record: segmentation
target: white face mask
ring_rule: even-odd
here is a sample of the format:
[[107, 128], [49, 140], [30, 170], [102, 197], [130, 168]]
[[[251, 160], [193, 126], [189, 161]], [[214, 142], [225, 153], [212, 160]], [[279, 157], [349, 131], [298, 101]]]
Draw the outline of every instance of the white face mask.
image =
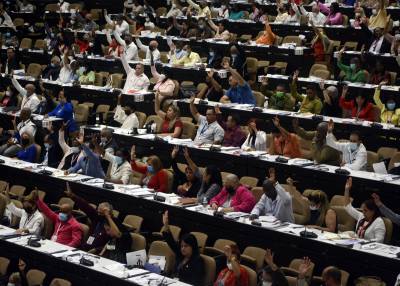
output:
[[80, 152], [80, 148], [78, 147], [71, 147], [71, 152], [77, 154], [75, 153], [79, 153]]
[[10, 91], [6, 91], [6, 96], [11, 96], [11, 92]]
[[377, 15], [377, 10], [375, 9], [373, 9], [372, 12], [373, 15]]
[[227, 263], [227, 268], [230, 270], [234, 269], [233, 268], [231, 263]]
[[353, 153], [356, 149], [357, 151], [358, 145], [357, 143], [350, 143], [350, 149]]
[[13, 283], [8, 283], [7, 286], [15, 286], [15, 284]]
[[272, 282], [263, 281], [262, 286], [272, 286]]
[[313, 211], [320, 209], [316, 206], [311, 206], [310, 204], [309, 208], [312, 212]]

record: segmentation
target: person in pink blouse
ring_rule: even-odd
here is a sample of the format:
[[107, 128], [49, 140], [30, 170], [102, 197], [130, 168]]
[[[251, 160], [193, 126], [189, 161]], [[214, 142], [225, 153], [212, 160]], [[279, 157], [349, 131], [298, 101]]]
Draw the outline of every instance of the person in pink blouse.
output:
[[239, 179], [236, 175], [232, 174], [227, 176], [224, 188], [222, 189], [220, 193], [213, 198], [210, 202], [211, 207], [214, 211], [221, 207], [224, 212], [241, 212], [250, 213], [256, 203], [255, 199], [252, 193], [244, 186], [239, 183]]
[[51, 240], [68, 246], [78, 248], [81, 244], [82, 236], [83, 232], [81, 227], [79, 223], [72, 215], [72, 206], [68, 204], [62, 204], [60, 207], [60, 211], [58, 214], [51, 210], [43, 201], [39, 199], [37, 191], [33, 191], [33, 196], [36, 201], [37, 207], [47, 218], [51, 220], [54, 226], [54, 231]]
[[341, 13], [339, 11], [339, 4], [336, 2], [335, 2], [331, 4], [330, 8], [330, 12], [325, 23], [325, 24], [330, 25], [343, 25], [343, 17]]
[[175, 82], [171, 79], [169, 77], [166, 73], [161, 74], [157, 72], [157, 70], [154, 63], [152, 55], [151, 56], [151, 71], [152, 75], [156, 82], [156, 83], [153, 89], [155, 91], [158, 93], [160, 98], [160, 102], [163, 102], [164, 99], [168, 97], [172, 97], [174, 93], [175, 87]]

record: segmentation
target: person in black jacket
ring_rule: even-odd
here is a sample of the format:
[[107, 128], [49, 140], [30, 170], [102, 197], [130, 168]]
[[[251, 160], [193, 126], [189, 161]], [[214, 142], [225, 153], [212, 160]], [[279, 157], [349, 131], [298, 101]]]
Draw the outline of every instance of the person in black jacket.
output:
[[0, 68], [2, 73], [11, 74], [11, 71], [20, 69], [19, 61], [15, 50], [13, 47], [9, 47], [8, 49], [7, 47], [7, 58], [5, 62], [0, 63]]
[[170, 247], [175, 253], [177, 259], [176, 270], [176, 275], [179, 279], [182, 282], [197, 286], [202, 286], [204, 283], [205, 269], [204, 262], [200, 255], [197, 241], [196, 237], [191, 234], [187, 234], [183, 235], [178, 245], [174, 240], [169, 228], [169, 221], [168, 210], [163, 215], [163, 223], [165, 231], [163, 232], [163, 236], [166, 241]]
[[51, 60], [51, 62], [44, 70], [42, 74], [42, 77], [46, 79], [54, 80], [54, 81], [58, 79], [61, 68], [61, 61], [59, 57], [57, 56], [53, 56]]
[[43, 164], [50, 167], [55, 168], [58, 166], [63, 156], [63, 152], [59, 144], [58, 139], [58, 132], [51, 131], [51, 132], [44, 137], [44, 153]]
[[267, 265], [265, 266], [260, 274], [261, 274], [258, 285], [261, 286], [267, 285], [276, 286], [288, 286], [289, 284], [283, 273], [278, 266], [274, 263], [273, 258], [274, 254], [272, 253], [270, 249], [266, 249], [265, 262]]
[[0, 107], [17, 107], [18, 105], [18, 92], [15, 88], [15, 87], [11, 85], [9, 86], [8, 86], [3, 97], [0, 101]]
[[191, 166], [192, 161], [189, 155], [187, 148], [184, 149], [184, 155], [188, 165], [183, 173], [177, 166], [176, 157], [179, 151], [179, 147], [175, 146], [171, 154], [171, 165], [174, 171], [174, 181], [173, 190], [177, 190], [178, 194], [184, 197], [197, 197], [197, 194], [201, 186], [202, 182], [202, 176], [197, 167], [194, 170]]
[[239, 73], [243, 78], [247, 78], [246, 70], [247, 72], [246, 58], [245, 54], [242, 48], [237, 44], [232, 44], [229, 49], [230, 55], [230, 60], [229, 65]]
[[364, 39], [364, 43], [366, 46], [366, 50], [372, 53], [380, 53], [378, 54], [390, 53], [391, 49], [391, 44], [385, 37], [385, 30], [379, 27], [376, 27], [373, 31], [373, 32], [368, 28], [366, 24], [361, 24], [362, 31], [364, 32], [365, 37], [363, 37]]
[[220, 51], [219, 50], [212, 47], [211, 48], [210, 46], [209, 51], [207, 58], [207, 67], [209, 68], [220, 69], [222, 64], [222, 59], [223, 57]]

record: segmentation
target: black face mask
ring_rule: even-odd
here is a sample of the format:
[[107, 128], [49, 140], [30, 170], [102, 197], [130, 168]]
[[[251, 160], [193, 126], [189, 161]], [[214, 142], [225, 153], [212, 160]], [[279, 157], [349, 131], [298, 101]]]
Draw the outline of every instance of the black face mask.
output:
[[234, 188], [230, 186], [231, 187], [226, 187], [226, 191], [231, 195], [233, 195], [235, 191], [235, 188]]
[[267, 197], [274, 201], [276, 199], [277, 195], [277, 191], [274, 189], [275, 190], [271, 190], [266, 193], [265, 193]]
[[22, 138], [21, 140], [21, 144], [24, 146], [25, 146], [29, 145], [30, 141], [30, 140], [26, 138]]
[[25, 212], [28, 214], [32, 214], [33, 212], [34, 211], [32, 207], [24, 207]]

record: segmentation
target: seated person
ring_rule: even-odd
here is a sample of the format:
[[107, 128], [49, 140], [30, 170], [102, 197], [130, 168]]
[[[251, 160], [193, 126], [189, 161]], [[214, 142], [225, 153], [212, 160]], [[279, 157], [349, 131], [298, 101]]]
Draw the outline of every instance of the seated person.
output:
[[106, 161], [110, 162], [110, 166], [108, 168], [108, 172], [104, 180], [115, 184], [125, 184], [123, 185], [129, 184], [131, 175], [132, 175], [132, 171], [130, 165], [130, 152], [126, 149], [120, 149], [116, 150], [114, 155], [106, 151], [101, 147], [99, 145], [95, 145], [95, 147], [102, 156]]
[[350, 194], [349, 194], [352, 187], [352, 179], [350, 176], [347, 180], [345, 187], [344, 198], [345, 196], [345, 209], [349, 215], [357, 221], [355, 231], [356, 237], [363, 239], [370, 240], [380, 243], [383, 243], [385, 238], [386, 230], [385, 224], [382, 218], [378, 207], [372, 199], [364, 201], [361, 206], [362, 212], [358, 211], [351, 205]]
[[51, 80], [57, 80], [59, 76], [61, 68], [60, 64], [61, 62], [60, 58], [57, 56], [53, 56], [51, 59], [51, 63], [43, 70], [42, 74], [42, 78], [48, 79]]
[[5, 92], [4, 91], [4, 96], [1, 98], [0, 103], [0, 107], [17, 107], [18, 105], [18, 93], [16, 89], [12, 86], [8, 86]]
[[37, 155], [38, 157], [37, 151], [38, 151], [33, 137], [27, 132], [23, 133], [22, 132], [21, 139], [21, 148], [22, 149], [17, 152], [16, 157], [20, 160], [28, 162], [33, 163], [37, 162]]
[[350, 112], [352, 118], [354, 118], [362, 120], [375, 121], [375, 114], [372, 103], [368, 101], [367, 96], [362, 90], [358, 90], [357, 95], [356, 93], [355, 98], [350, 100], [346, 99], [346, 96], [348, 92], [348, 86], [344, 85], [342, 90], [342, 94], [339, 100], [339, 104], [342, 109]]
[[342, 63], [342, 55], [344, 50], [343, 49], [339, 52], [337, 60], [337, 65], [341, 71], [345, 74], [343, 80], [351, 82], [367, 83], [367, 72], [361, 68], [361, 64], [360, 59], [356, 57], [351, 59], [350, 61], [350, 65], [349, 66]]
[[68, 49], [66, 49], [64, 53], [61, 67], [60, 71], [59, 76], [56, 80], [63, 84], [70, 83], [71, 83], [77, 80], [78, 80], [77, 69], [78, 71], [79, 66], [77, 61], [72, 59], [72, 61], [68, 56]]
[[265, 30], [261, 36], [257, 38], [256, 43], [257, 44], [268, 45], [272, 45], [275, 43], [276, 37], [276, 36], [272, 31], [271, 27], [269, 23], [268, 18], [266, 18], [265, 23]]
[[218, 105], [215, 107], [215, 111], [217, 115], [217, 120], [220, 126], [224, 129], [225, 133], [224, 132], [223, 146], [241, 147], [244, 142], [246, 138], [246, 136], [239, 125], [240, 119], [238, 114], [234, 114], [228, 115], [226, 122], [225, 123], [222, 119], [222, 113]]
[[332, 2], [330, 8], [329, 15], [327, 16], [325, 24], [328, 25], [342, 25], [343, 23], [343, 17], [339, 9], [339, 4], [336, 2]]
[[158, 42], [154, 40], [150, 41], [149, 45], [143, 45], [139, 38], [136, 35], [136, 44], [138, 48], [139, 49], [146, 54], [146, 55], [145, 59], [149, 61], [151, 60], [151, 54], [153, 57], [154, 62], [159, 62], [160, 60], [160, 52], [158, 49]]
[[390, 209], [386, 206], [384, 205], [380, 198], [378, 194], [374, 193], [373, 192], [372, 197], [375, 203], [378, 207], [380, 211], [383, 215], [389, 219], [394, 223], [398, 225], [400, 225], [400, 215], [395, 213]]
[[299, 128], [298, 119], [293, 119], [293, 128], [297, 135], [306, 140], [311, 140], [311, 159], [319, 164], [326, 164], [336, 166], [340, 166], [340, 152], [339, 152], [326, 144], [326, 138], [328, 127], [328, 123], [324, 122], [319, 123], [315, 131], [306, 131], [300, 127]]
[[204, 99], [205, 100], [219, 102], [221, 98], [223, 95], [223, 90], [221, 85], [218, 80], [217, 75], [213, 70], [209, 70], [211, 71], [207, 71], [207, 74], [205, 82], [207, 84], [199, 92], [196, 96], [196, 98]]
[[232, 20], [239, 20], [245, 17], [244, 11], [240, 10], [238, 4], [234, 4], [231, 9], [229, 15], [229, 19]]
[[36, 203], [33, 199], [31, 195], [23, 197], [23, 209], [16, 207], [14, 203], [10, 201], [8, 190], [4, 193], [8, 202], [7, 206], [7, 210], [13, 215], [19, 218], [19, 226], [15, 233], [22, 234], [30, 234], [40, 236], [42, 232], [44, 225], [44, 218], [40, 211], [37, 208]]
[[83, 154], [85, 153], [81, 152], [81, 146], [78, 141], [74, 138], [71, 139], [71, 146], [68, 145], [65, 141], [65, 134], [66, 124], [63, 124], [60, 129], [59, 132], [58, 142], [63, 152], [63, 156], [57, 168], [63, 170], [67, 170], [76, 164], [81, 157], [85, 155]]
[[249, 275], [246, 269], [240, 265], [240, 260], [241, 256], [240, 251], [237, 245], [232, 244], [230, 245], [226, 245], [224, 249], [224, 253], [226, 257], [227, 261], [226, 267], [222, 269], [218, 275], [216, 280], [214, 284], [216, 286], [220, 285], [229, 286], [238, 286], [236, 285], [245, 286], [249, 286]]
[[45, 135], [44, 140], [44, 148], [42, 148], [42, 153], [44, 153], [42, 164], [50, 167], [55, 168], [59, 165], [61, 160], [63, 156], [63, 152], [58, 142], [59, 138], [59, 134], [57, 132], [53, 131], [53, 127], [50, 133], [49, 133]]
[[93, 85], [95, 80], [95, 73], [92, 68], [91, 65], [87, 64], [84, 64], [86, 65], [80, 67], [77, 72], [78, 78], [79, 83], [83, 85]]
[[[108, 234], [105, 230], [105, 225], [106, 219], [105, 214], [108, 213], [112, 218], [113, 209], [112, 205], [107, 202], [103, 202], [98, 205], [97, 209], [82, 198], [78, 196], [72, 191], [67, 181], [65, 195], [70, 198], [75, 202], [75, 206], [84, 212], [91, 221], [91, 228], [89, 234], [89, 239], [85, 242], [83, 242], [81, 248], [86, 251], [90, 251], [94, 253], [99, 253], [110, 239]], [[114, 217], [113, 219], [115, 222], [116, 220]]]
[[22, 0], [22, 2], [18, 0], [16, 2], [16, 3], [18, 7], [20, 13], [33, 13], [35, 9], [35, 7], [27, 0]]
[[120, 94], [118, 95], [117, 106], [114, 115], [114, 121], [115, 121], [119, 124], [121, 129], [131, 130], [135, 128], [139, 128], [139, 121], [135, 113], [135, 106], [132, 104], [128, 104], [123, 107], [121, 105], [121, 99], [122, 95]]
[[184, 173], [179, 169], [176, 161], [176, 157], [179, 151], [180, 146], [175, 146], [171, 154], [171, 165], [173, 169], [174, 173], [174, 191], [176, 188], [177, 194], [183, 197], [196, 198], [202, 184], [202, 176], [199, 170], [190, 157], [187, 147], [186, 146], [183, 153], [187, 163], [188, 164], [185, 169]]
[[169, 227], [169, 221], [168, 210], [163, 215], [163, 222], [164, 230], [162, 234], [165, 240], [168, 244], [171, 249], [175, 254], [177, 259], [176, 264], [177, 266], [175, 270], [176, 272], [176, 276], [181, 282], [190, 284], [191, 285], [204, 285], [205, 269], [204, 262], [201, 256], [200, 256], [198, 243], [196, 237], [192, 234], [184, 234], [181, 238], [179, 243], [176, 242], [173, 237], [171, 231]]
[[[266, 265], [262, 270], [262, 274], [261, 278], [262, 282], [262, 285], [283, 285], [281, 286], [289, 285], [287, 280], [284, 274], [279, 267], [275, 264], [273, 260], [274, 256], [270, 249], [266, 249], [266, 254], [264, 260]], [[300, 267], [299, 270], [301, 269]], [[301, 271], [299, 274], [300, 275]]]
[[222, 127], [218, 124], [215, 111], [213, 108], [208, 108], [206, 112], [206, 116], [201, 116], [194, 104], [195, 97], [191, 97], [190, 102], [190, 110], [192, 115], [199, 125], [196, 136], [194, 140], [194, 143], [199, 145], [204, 144], [221, 144], [223, 140], [224, 136], [224, 131]]
[[179, 66], [190, 67], [194, 66], [196, 64], [202, 64], [201, 59], [198, 53], [192, 51], [191, 46], [187, 45], [185, 45], [182, 50], [186, 52], [186, 55], [179, 60], [178, 59], [175, 63], [175, 65]]
[[54, 116], [58, 118], [62, 118], [64, 123], [66, 123], [67, 127], [67, 131], [70, 133], [75, 132], [79, 129], [74, 119], [74, 108], [72, 104], [70, 103], [65, 94], [64, 90], [60, 90], [58, 94], [58, 99], [59, 103], [53, 111], [49, 112], [47, 116]]
[[214, 39], [220, 40], [227, 41], [231, 38], [231, 34], [230, 33], [225, 27], [223, 21], [221, 21], [218, 23], [218, 27], [212, 20], [213, 19], [209, 19], [208, 22], [208, 23], [210, 26], [215, 32]]
[[35, 92], [35, 86], [32, 84], [26, 84], [24, 89], [15, 78], [14, 75], [11, 80], [13, 85], [15, 88], [23, 98], [21, 104], [21, 110], [25, 108], [29, 108], [32, 113], [36, 113], [39, 107], [41, 101], [38, 96]]
[[53, 223], [54, 227], [54, 231], [51, 240], [68, 246], [76, 248], [80, 246], [83, 233], [81, 227], [79, 223], [72, 215], [72, 206], [68, 204], [62, 204], [60, 207], [60, 211], [58, 214], [51, 210], [39, 197], [37, 191], [33, 190], [32, 193], [33, 197], [36, 202], [38, 209]]
[[210, 202], [211, 208], [214, 210], [221, 208], [223, 212], [245, 212], [249, 213], [253, 208], [256, 202], [254, 197], [252, 193], [244, 186], [240, 184], [237, 175], [231, 174], [227, 176], [224, 188], [222, 189], [220, 193], [213, 198]]
[[115, 29], [113, 34], [116, 40], [123, 49], [123, 51], [122, 51], [125, 55], [127, 61], [131, 61], [133, 60], [138, 61], [140, 60], [138, 54], [138, 49], [136, 45], [133, 41], [132, 35], [128, 33], [123, 36], [123, 39]]
[[291, 94], [286, 92], [286, 89], [284, 84], [283, 83], [279, 83], [276, 87], [276, 91], [272, 91], [268, 89], [268, 79], [265, 75], [262, 80], [260, 88], [260, 92], [264, 94], [268, 99], [268, 108], [271, 109], [293, 111], [295, 100], [292, 98]]
[[220, 102], [224, 103], [233, 102], [231, 103], [248, 104], [255, 105], [256, 103], [254, 96], [250, 87], [248, 83], [244, 79], [237, 71], [230, 67], [229, 62], [225, 61], [223, 64], [224, 69], [228, 70], [232, 74], [229, 78], [229, 83], [230, 87], [224, 96], [221, 97]]
[[292, 203], [292, 199], [290, 195], [276, 180], [276, 174], [274, 168], [269, 168], [269, 178], [265, 180], [262, 187], [264, 193], [260, 199], [251, 211], [250, 219], [255, 219], [261, 216], [271, 215], [273, 216], [282, 222], [287, 222], [294, 223], [294, 219]]
[[322, 108], [321, 113], [321, 115], [333, 117], [342, 117], [342, 111], [339, 105], [339, 101], [338, 90], [336, 86], [330, 86], [326, 88], [324, 88], [325, 83], [321, 81], [320, 86], [320, 87], [322, 91], [324, 99]]
[[[207, 58], [207, 67], [213, 69], [219, 69], [221, 68], [222, 60], [223, 56], [221, 51], [216, 48], [211, 46], [210, 48], [209, 46], [209, 50]], [[208, 74], [210, 73], [208, 72], [207, 72]]]
[[383, 82], [388, 85], [390, 85], [391, 81], [391, 76], [389, 72], [386, 69], [384, 65], [381, 61], [377, 60], [375, 66], [370, 74], [370, 76], [369, 83], [372, 84], [379, 85]]
[[296, 99], [298, 101], [302, 103], [298, 112], [303, 113], [320, 114], [322, 107], [322, 103], [318, 96], [317, 96], [315, 87], [311, 85], [307, 86], [306, 94], [305, 98], [303, 95], [298, 94], [297, 89], [297, 82], [299, 73], [300, 72], [296, 71], [293, 76], [293, 78], [291, 86], [290, 85], [291, 93], [292, 97]]
[[277, 115], [273, 120], [274, 127], [271, 132], [273, 138], [269, 146], [269, 154], [274, 155], [281, 155], [290, 158], [301, 158], [301, 154], [299, 142], [296, 134], [290, 133], [280, 125], [279, 117], [278, 119]]
[[160, 132], [163, 134], [168, 135], [174, 138], [180, 138], [182, 134], [183, 128], [183, 124], [180, 118], [180, 112], [179, 107], [175, 106], [172, 102], [169, 106], [166, 113], [160, 109], [160, 94], [157, 92], [155, 96], [155, 102], [154, 100], [155, 108], [155, 112], [159, 117], [163, 119]]
[[328, 125], [328, 133], [326, 139], [326, 144], [342, 153], [342, 166], [349, 168], [351, 170], [366, 170], [367, 164], [367, 151], [365, 147], [362, 143], [362, 141], [360, 137], [360, 133], [356, 130], [352, 131], [350, 134], [349, 142], [338, 142], [333, 134], [334, 124], [332, 118]]
[[84, 142], [84, 138], [81, 134], [76, 140], [79, 144], [83, 152], [83, 156], [79, 158], [77, 162], [67, 170], [63, 173], [67, 174], [80, 172], [85, 175], [97, 178], [104, 178], [105, 176], [103, 169], [101, 164], [100, 157], [95, 151], [95, 147], [94, 143], [95, 139], [94, 137], [90, 142], [88, 147]]
[[255, 119], [250, 119], [247, 126], [249, 133], [247, 137], [241, 147], [242, 150], [247, 151], [267, 151], [267, 137], [265, 132], [261, 130], [257, 127], [257, 120]]
[[143, 64], [140, 63], [136, 64], [135, 69], [131, 68], [124, 54], [122, 54], [121, 57], [121, 61], [123, 65], [124, 69], [126, 73], [126, 79], [123, 91], [124, 94], [132, 94], [139, 91], [147, 91], [150, 84], [150, 82], [148, 78], [144, 73], [144, 68]]
[[328, 198], [325, 192], [318, 190], [313, 190], [310, 194], [306, 195], [310, 205], [310, 217], [307, 227], [318, 229], [322, 231], [326, 231], [336, 233], [338, 230], [338, 224], [337, 215], [335, 211], [331, 209], [329, 203]]
[[162, 163], [158, 156], [150, 156], [146, 164], [139, 164], [136, 160], [135, 146], [133, 144], [131, 151], [131, 166], [132, 170], [137, 172], [143, 174], [144, 176], [142, 180], [142, 185], [154, 190], [156, 192], [168, 193], [168, 176], [167, 171], [162, 168]]
[[160, 102], [163, 102], [164, 99], [174, 96], [174, 92], [176, 87], [174, 81], [170, 78], [169, 74], [165, 68], [163, 74], [159, 74], [157, 71], [153, 61], [153, 58], [151, 56], [151, 71], [152, 75], [156, 82], [155, 87], [154, 85], [153, 90], [157, 92], [160, 98]]
[[394, 96], [390, 96], [386, 95], [385, 97], [385, 101], [382, 100], [381, 93], [381, 85], [380, 83], [376, 89], [375, 88], [374, 98], [375, 104], [380, 108], [381, 112], [380, 116], [381, 122], [386, 123], [390, 123], [396, 126], [399, 125], [400, 121], [399, 122], [400, 114], [400, 106], [397, 105], [396, 101]]
[[[111, 31], [112, 30], [107, 29], [105, 33], [106, 34], [106, 38], [109, 45], [108, 46], [107, 53], [105, 53], [105, 58], [119, 58], [124, 51], [124, 46], [120, 44], [121, 43], [117, 41], [115, 36], [113, 37], [112, 38]], [[116, 32], [115, 30], [115, 34], [119, 34]]]

